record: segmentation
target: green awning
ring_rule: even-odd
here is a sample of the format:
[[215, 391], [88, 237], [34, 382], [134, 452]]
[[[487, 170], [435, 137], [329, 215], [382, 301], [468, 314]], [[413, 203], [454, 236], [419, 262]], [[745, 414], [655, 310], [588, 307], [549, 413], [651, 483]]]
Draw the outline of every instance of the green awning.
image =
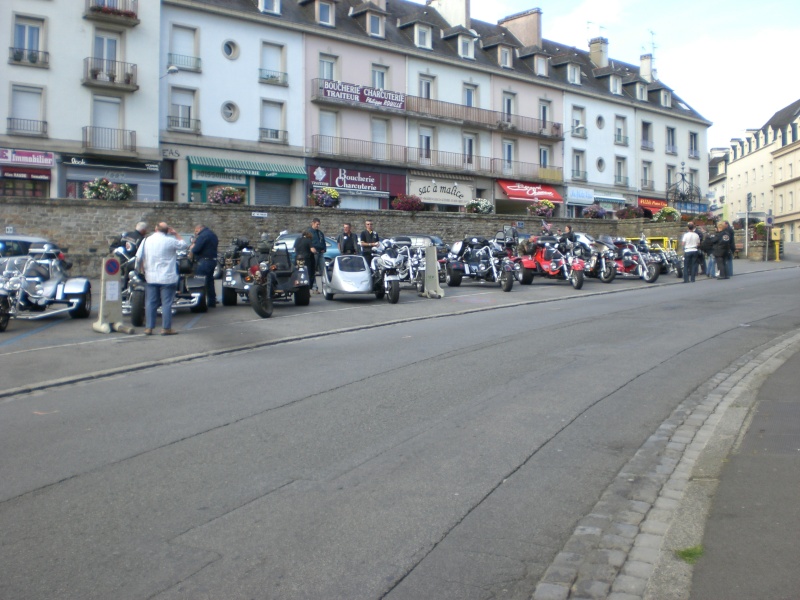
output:
[[257, 177], [274, 178], [307, 179], [305, 167], [301, 166], [289, 165], [274, 163], [259, 163], [247, 161], [201, 157], [188, 156], [187, 159], [189, 163], [190, 169], [237, 175], [245, 175]]

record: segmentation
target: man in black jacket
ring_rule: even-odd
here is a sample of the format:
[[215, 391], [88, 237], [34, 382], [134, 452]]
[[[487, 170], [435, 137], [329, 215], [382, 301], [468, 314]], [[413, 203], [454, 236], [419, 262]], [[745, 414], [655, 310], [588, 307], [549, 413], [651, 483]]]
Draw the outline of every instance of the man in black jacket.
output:
[[189, 250], [191, 256], [196, 260], [195, 275], [204, 278], [205, 284], [207, 306], [210, 308], [216, 307], [217, 302], [214, 278], [213, 277], [218, 258], [218, 239], [215, 233], [203, 224], [197, 224], [195, 228], [195, 235], [194, 240]]
[[321, 274], [324, 263], [324, 255], [327, 250], [326, 240], [324, 234], [320, 229], [320, 219], [316, 217], [312, 219], [311, 226], [307, 231], [311, 234], [311, 251], [314, 257], [314, 264], [309, 266], [309, 280], [311, 288], [318, 294], [319, 290], [316, 284], [316, 276]]
[[718, 224], [718, 231], [712, 251], [719, 270], [719, 280], [730, 279], [727, 270], [726, 259], [733, 245], [733, 239], [731, 234], [727, 230], [727, 223], [723, 221]]
[[730, 240], [730, 244], [729, 251], [725, 258], [726, 268], [726, 273], [727, 277], [731, 277], [733, 274], [733, 254], [735, 250], [735, 235], [734, 230], [731, 226], [728, 221], [723, 221], [725, 227], [725, 231], [729, 236]]

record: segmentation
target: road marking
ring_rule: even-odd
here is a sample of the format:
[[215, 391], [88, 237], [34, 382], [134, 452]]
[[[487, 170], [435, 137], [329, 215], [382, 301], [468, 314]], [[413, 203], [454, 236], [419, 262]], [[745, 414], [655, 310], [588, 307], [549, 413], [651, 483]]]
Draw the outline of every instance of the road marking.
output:
[[0, 342], [0, 347], [10, 345], [16, 342], [35, 334], [60, 324], [66, 320], [63, 318], [56, 321], [47, 324], [32, 330], [28, 332], [17, 335], [1, 343]]

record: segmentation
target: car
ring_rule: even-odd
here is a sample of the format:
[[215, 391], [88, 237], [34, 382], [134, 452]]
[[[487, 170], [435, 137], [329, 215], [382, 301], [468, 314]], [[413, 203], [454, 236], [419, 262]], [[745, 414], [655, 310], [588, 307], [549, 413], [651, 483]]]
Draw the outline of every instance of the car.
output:
[[[290, 260], [294, 263], [294, 244], [301, 234], [297, 233], [281, 233], [275, 240], [276, 245], [282, 242], [286, 244], [286, 247], [290, 254]], [[327, 249], [324, 255], [326, 259], [331, 260], [340, 254], [337, 241], [333, 238], [325, 236]]]
[[45, 238], [13, 234], [0, 234], [0, 264], [2, 264], [10, 257], [18, 257], [27, 256], [32, 245], [41, 246], [45, 244], [49, 244], [53, 247], [58, 248], [57, 244]]
[[445, 259], [449, 250], [449, 246], [444, 243], [440, 237], [434, 235], [422, 234], [410, 234], [404, 237], [410, 237], [412, 249], [421, 248], [432, 245], [436, 247], [437, 260]]

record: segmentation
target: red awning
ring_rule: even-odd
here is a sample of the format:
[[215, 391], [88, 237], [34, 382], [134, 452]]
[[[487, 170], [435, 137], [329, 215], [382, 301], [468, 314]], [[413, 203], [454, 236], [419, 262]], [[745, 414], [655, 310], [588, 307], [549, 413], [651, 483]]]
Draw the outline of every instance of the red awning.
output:
[[2, 169], [2, 175], [5, 178], [20, 179], [47, 180], [51, 180], [50, 169], [40, 169], [20, 167], [10, 167], [4, 166]]
[[547, 185], [503, 180], [498, 180], [499, 184], [507, 195], [509, 199], [516, 200], [536, 201], [541, 200], [548, 200], [552, 202], [563, 202], [563, 199], [553, 187]]
[[668, 204], [666, 200], [656, 199], [651, 198], [639, 197], [638, 200], [638, 205], [642, 208], [650, 210], [654, 213], [667, 206]]

